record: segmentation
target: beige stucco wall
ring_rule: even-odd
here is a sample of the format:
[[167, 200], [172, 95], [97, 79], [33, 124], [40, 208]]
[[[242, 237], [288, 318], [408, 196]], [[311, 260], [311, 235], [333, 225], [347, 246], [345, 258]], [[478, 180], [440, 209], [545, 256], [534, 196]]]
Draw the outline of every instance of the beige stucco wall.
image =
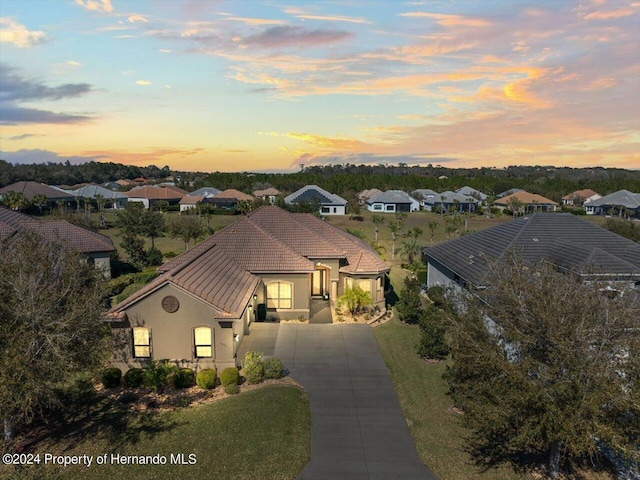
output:
[[[296, 319], [301, 316], [309, 318], [310, 300], [311, 273], [301, 273], [299, 274], [259, 274], [262, 280], [264, 285], [274, 281], [278, 281], [289, 282], [293, 284], [293, 300], [291, 309], [267, 309], [267, 319], [271, 318], [282, 319]], [[258, 303], [266, 303], [266, 296], [265, 289], [259, 287], [260, 292], [259, 297], [262, 301]]]
[[[345, 290], [345, 286], [346, 278], [352, 278], [355, 286], [361, 280], [368, 280], [370, 283], [370, 290], [374, 304], [382, 309], [386, 307], [384, 295], [385, 285], [385, 275], [382, 273], [375, 275], [351, 275], [341, 274], [338, 286], [338, 295], [342, 295]], [[382, 278], [382, 288], [380, 292], [377, 292], [376, 288], [377, 278]]]
[[[114, 339], [116, 343], [116, 352], [113, 359], [113, 364], [124, 370], [134, 366], [140, 366], [141, 359], [133, 358], [132, 335], [132, 327], [143, 326], [151, 329], [152, 356], [153, 360], [170, 359], [180, 365], [197, 369], [215, 367], [219, 370], [236, 364], [235, 359], [236, 348], [246, 330], [248, 318], [245, 311], [242, 321], [228, 322], [220, 322], [214, 319], [215, 309], [180, 289], [169, 284], [138, 302], [126, 311], [128, 321], [113, 325]], [[193, 328], [197, 326], [212, 326], [212, 334], [213, 358], [195, 358]], [[168, 313], [161, 306], [162, 299], [168, 295], [174, 295], [181, 305], [175, 313]], [[234, 341], [234, 334], [238, 335], [237, 341]]]

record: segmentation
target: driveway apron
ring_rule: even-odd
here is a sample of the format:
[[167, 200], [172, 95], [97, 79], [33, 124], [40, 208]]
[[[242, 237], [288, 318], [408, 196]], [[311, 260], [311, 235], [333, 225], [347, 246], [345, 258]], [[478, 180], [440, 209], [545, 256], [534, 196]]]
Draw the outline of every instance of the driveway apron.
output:
[[280, 324], [274, 355], [281, 359], [290, 373], [308, 392], [311, 406], [311, 461], [300, 475], [299, 479], [437, 479], [422, 463], [418, 456], [384, 361], [370, 326], [363, 325], [316, 325]]

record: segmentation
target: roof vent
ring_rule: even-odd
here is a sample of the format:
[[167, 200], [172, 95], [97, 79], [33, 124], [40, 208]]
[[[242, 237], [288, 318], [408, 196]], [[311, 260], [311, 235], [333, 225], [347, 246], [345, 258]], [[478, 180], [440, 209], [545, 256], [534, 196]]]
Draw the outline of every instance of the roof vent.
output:
[[534, 241], [532, 242], [539, 242], [539, 239], [534, 237], [532, 240]]

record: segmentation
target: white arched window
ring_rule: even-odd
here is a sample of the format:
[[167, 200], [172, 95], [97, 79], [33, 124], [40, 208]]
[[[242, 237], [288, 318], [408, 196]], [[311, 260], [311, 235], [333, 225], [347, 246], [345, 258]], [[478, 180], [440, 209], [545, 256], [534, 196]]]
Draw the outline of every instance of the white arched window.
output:
[[212, 357], [213, 350], [212, 345], [212, 328], [207, 326], [194, 327], [194, 336], [195, 356], [199, 358], [208, 358]]

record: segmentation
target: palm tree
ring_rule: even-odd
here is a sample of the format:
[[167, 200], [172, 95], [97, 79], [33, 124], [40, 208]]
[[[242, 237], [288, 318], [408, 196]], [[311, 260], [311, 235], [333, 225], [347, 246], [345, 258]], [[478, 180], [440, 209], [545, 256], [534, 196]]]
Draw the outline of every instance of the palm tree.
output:
[[375, 229], [375, 242], [377, 245], [378, 241], [379, 226], [384, 224], [385, 220], [381, 215], [375, 215], [375, 213], [372, 217], [372, 222], [374, 223]]
[[439, 225], [439, 223], [435, 221], [430, 221], [428, 225], [430, 232], [430, 245], [433, 246], [433, 242], [435, 233], [436, 230]]
[[400, 227], [397, 222], [390, 222], [388, 226], [390, 230], [391, 234], [392, 244], [392, 259], [395, 259], [395, 246], [396, 234], [400, 231]]
[[407, 258], [409, 264], [413, 264], [415, 256], [420, 253], [420, 246], [417, 239], [413, 238], [409, 240], [402, 243], [400, 251], [401, 251], [401, 254]]
[[39, 209], [39, 214], [42, 215], [43, 209], [43, 207], [47, 205], [48, 203], [48, 198], [43, 194], [35, 194], [32, 201], [34, 205], [36, 205]]

